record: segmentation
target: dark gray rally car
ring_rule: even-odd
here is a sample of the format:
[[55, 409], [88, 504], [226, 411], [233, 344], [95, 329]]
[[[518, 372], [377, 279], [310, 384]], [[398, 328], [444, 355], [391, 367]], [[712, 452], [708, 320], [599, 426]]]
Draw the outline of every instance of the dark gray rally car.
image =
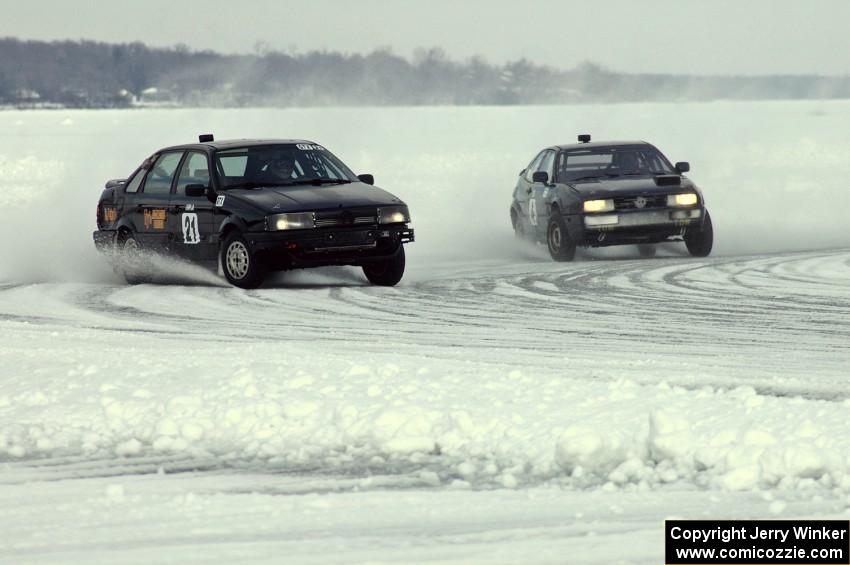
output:
[[683, 173], [690, 171], [688, 162], [672, 164], [658, 149], [646, 142], [590, 142], [590, 135], [580, 135], [578, 144], [560, 145], [543, 149], [519, 175], [510, 211], [512, 225], [517, 235], [547, 244], [551, 257], [557, 261], [573, 260], [577, 246], [594, 247], [628, 244], [637, 244], [642, 256], [654, 256], [656, 243], [682, 240], [691, 255], [701, 257], [709, 255], [713, 244], [713, 227], [702, 193]]
[[397, 197], [373, 185], [372, 175], [355, 175], [342, 162], [322, 146], [307, 140], [243, 140], [214, 142], [212, 135], [201, 135], [198, 143], [164, 148], [147, 159], [128, 178], [109, 181], [97, 204], [97, 230], [93, 234], [96, 247], [112, 256], [116, 267], [130, 283], [144, 282], [151, 276], [146, 251], [176, 255], [192, 261], [220, 265], [229, 283], [246, 289], [259, 286], [269, 271], [332, 265], [360, 265], [368, 281], [378, 285], [396, 285], [402, 278], [405, 266], [404, 244], [415, 239], [407, 206]]

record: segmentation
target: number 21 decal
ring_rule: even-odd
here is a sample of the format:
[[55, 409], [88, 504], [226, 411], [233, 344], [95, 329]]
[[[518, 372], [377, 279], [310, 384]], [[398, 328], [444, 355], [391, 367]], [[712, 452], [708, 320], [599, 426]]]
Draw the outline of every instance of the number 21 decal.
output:
[[184, 243], [187, 244], [198, 244], [200, 241], [200, 237], [198, 225], [197, 213], [184, 213], [182, 216], [182, 228]]

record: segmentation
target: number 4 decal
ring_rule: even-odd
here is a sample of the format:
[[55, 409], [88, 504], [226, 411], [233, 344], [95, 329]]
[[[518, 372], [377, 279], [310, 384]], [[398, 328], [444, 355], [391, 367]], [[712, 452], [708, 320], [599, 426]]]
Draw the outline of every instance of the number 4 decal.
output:
[[197, 215], [196, 213], [184, 213], [182, 216], [182, 224], [183, 242], [186, 244], [197, 244], [200, 242], [200, 238]]

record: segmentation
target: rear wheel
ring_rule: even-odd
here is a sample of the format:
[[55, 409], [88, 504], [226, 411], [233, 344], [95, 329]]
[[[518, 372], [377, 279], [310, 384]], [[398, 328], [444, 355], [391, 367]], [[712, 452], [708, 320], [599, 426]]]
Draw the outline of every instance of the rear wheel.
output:
[[705, 218], [703, 224], [702, 230], [691, 234], [686, 234], [684, 239], [688, 251], [692, 256], [699, 257], [705, 257], [709, 255], [713, 246], [713, 224], [708, 210], [705, 210]]
[[405, 254], [403, 246], [399, 246], [398, 252], [391, 258], [375, 262], [371, 262], [363, 265], [362, 268], [365, 276], [373, 285], [388, 286], [395, 286], [402, 278], [405, 268]]
[[265, 273], [259, 260], [252, 252], [246, 239], [238, 232], [233, 231], [227, 236], [221, 248], [220, 257], [221, 266], [226, 279], [233, 285], [245, 289], [257, 288], [263, 281]]
[[548, 224], [547, 231], [547, 244], [551, 258], [559, 262], [573, 261], [576, 251], [576, 245], [570, 236], [562, 216], [559, 211], [553, 211]]
[[144, 250], [140, 246], [133, 234], [128, 232], [119, 239], [119, 246], [116, 269], [125, 279], [128, 284], [133, 285], [147, 283], [152, 280], [152, 271], [153, 267], [149, 258], [145, 256]]

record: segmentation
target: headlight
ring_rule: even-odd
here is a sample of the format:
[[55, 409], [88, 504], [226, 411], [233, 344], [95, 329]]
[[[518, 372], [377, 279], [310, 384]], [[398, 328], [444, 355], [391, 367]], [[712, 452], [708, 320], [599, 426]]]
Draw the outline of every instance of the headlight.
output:
[[600, 199], [598, 200], [590, 200], [584, 201], [583, 208], [584, 212], [605, 212], [614, 210], [614, 203], [613, 199]]
[[269, 231], [276, 231], [300, 229], [310, 229], [315, 227], [313, 212], [302, 212], [300, 213], [289, 213], [273, 215], [267, 218], [267, 223]]
[[391, 206], [380, 208], [378, 214], [379, 224], [408, 223], [410, 219], [407, 206]]
[[698, 199], [696, 193], [681, 193], [683, 194], [667, 195], [667, 206], [678, 206], [680, 207], [697, 205]]

